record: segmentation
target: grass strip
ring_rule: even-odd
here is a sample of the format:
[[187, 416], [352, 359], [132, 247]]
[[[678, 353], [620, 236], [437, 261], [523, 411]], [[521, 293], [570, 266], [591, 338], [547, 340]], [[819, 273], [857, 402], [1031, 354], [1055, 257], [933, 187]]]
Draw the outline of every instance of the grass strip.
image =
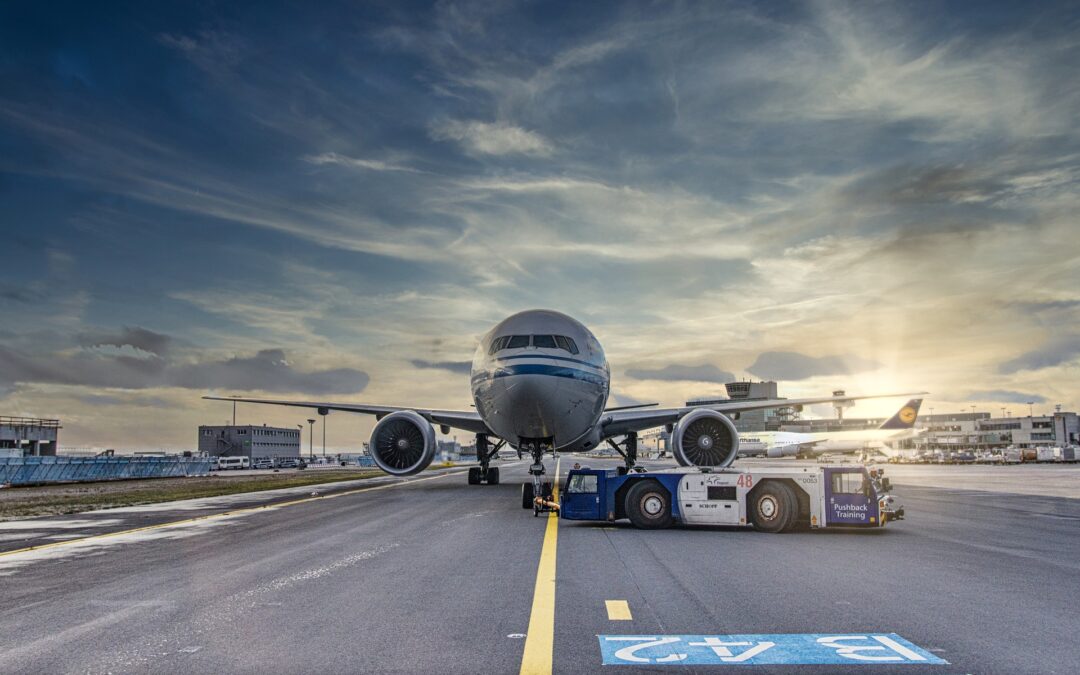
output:
[[73, 485], [11, 488], [0, 491], [0, 521], [38, 516], [69, 514], [128, 506], [152, 504], [170, 501], [229, 495], [295, 487], [314, 486], [386, 475], [378, 471], [335, 471], [313, 473], [258, 476], [219, 476], [88, 483]]

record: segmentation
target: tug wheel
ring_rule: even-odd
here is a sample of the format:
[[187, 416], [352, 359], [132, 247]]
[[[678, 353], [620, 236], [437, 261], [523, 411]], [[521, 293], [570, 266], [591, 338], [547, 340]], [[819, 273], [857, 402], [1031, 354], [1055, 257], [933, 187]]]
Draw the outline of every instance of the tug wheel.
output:
[[768, 481], [756, 489], [752, 497], [748, 510], [754, 528], [760, 531], [770, 533], [777, 533], [789, 528], [794, 522], [797, 516], [797, 500], [790, 487], [782, 482]]
[[625, 510], [632, 524], [641, 529], [659, 529], [669, 527], [673, 521], [670, 493], [655, 480], [641, 480], [631, 487], [625, 499]]

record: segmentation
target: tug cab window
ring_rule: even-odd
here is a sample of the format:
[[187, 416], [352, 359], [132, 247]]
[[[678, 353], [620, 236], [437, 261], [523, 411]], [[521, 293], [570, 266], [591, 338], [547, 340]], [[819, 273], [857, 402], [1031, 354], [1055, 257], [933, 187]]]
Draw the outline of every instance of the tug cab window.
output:
[[852, 473], [839, 473], [833, 474], [832, 481], [832, 490], [834, 494], [865, 494], [864, 476], [860, 473], [850, 472]]
[[550, 335], [533, 335], [533, 346], [537, 348], [552, 349], [556, 349], [557, 347], [555, 338]]
[[594, 474], [578, 474], [571, 478], [566, 490], [569, 493], [583, 493], [594, 494], [598, 492], [597, 481], [597, 476]]

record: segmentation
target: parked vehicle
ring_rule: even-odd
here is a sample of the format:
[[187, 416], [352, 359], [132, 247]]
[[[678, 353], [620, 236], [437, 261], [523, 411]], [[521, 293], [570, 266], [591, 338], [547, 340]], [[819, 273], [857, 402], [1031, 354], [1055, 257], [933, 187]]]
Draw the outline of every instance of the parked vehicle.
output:
[[242, 457], [236, 456], [223, 456], [217, 458], [217, 466], [218, 470], [241, 469], [245, 469], [250, 468], [250, 460], [247, 456]]

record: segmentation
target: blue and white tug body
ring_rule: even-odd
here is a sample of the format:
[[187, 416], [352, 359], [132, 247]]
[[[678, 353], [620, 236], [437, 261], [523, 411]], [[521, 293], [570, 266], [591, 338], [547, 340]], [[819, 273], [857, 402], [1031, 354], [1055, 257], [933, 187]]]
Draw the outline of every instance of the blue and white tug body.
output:
[[667, 527], [677, 522], [689, 525], [708, 525], [751, 526], [764, 532], [784, 532], [800, 527], [816, 528], [835, 527], [879, 528], [889, 521], [903, 519], [903, 509], [895, 498], [887, 494], [888, 482], [878, 470], [868, 471], [864, 466], [815, 466], [763, 467], [757, 468], [730, 468], [684, 467], [653, 472], [613, 470], [575, 469], [570, 471], [560, 502], [560, 517], [570, 520], [616, 520], [627, 518], [638, 528], [653, 529]]

